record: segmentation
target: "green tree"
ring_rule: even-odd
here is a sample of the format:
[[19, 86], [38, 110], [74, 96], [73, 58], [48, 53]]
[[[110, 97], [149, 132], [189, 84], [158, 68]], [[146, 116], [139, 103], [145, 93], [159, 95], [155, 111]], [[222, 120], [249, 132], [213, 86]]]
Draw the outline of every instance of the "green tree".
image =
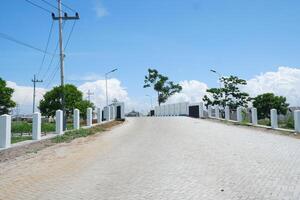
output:
[[[69, 116], [72, 114], [74, 109], [76, 108], [80, 110], [81, 114], [85, 114], [88, 107], [94, 107], [93, 103], [88, 102], [90, 101], [83, 100], [83, 96], [82, 92], [77, 89], [76, 86], [70, 84], [66, 84], [64, 88], [65, 101], [66, 115]], [[42, 115], [49, 116], [54, 116], [57, 109], [62, 109], [61, 96], [61, 95], [63, 91], [61, 86], [57, 86], [59, 87], [55, 87], [51, 90], [46, 93], [43, 98], [40, 102], [39, 108], [42, 114]]]
[[7, 87], [6, 82], [1, 77], [0, 80], [0, 115], [5, 114], [9, 114], [11, 108], [15, 107], [16, 105], [16, 104], [12, 99], [12, 95], [14, 91], [14, 89]]
[[241, 79], [236, 76], [231, 76], [229, 77], [224, 77], [220, 78], [220, 82], [222, 83], [223, 87], [219, 88], [211, 88], [206, 91], [210, 94], [211, 98], [207, 95], [204, 96], [203, 101], [204, 101], [206, 106], [211, 105], [219, 105], [224, 107], [229, 105], [230, 109], [235, 109], [240, 106], [247, 107], [248, 103], [251, 99], [247, 93], [239, 91], [241, 90], [238, 88], [242, 85], [246, 85], [247, 83], [245, 80]]
[[285, 114], [287, 113], [289, 104], [287, 103], [286, 102], [286, 98], [282, 96], [276, 96], [272, 93], [265, 93], [263, 94], [256, 96], [258, 97], [253, 98], [253, 106], [258, 109], [257, 110], [258, 118], [262, 119], [271, 117], [270, 116], [270, 110], [273, 109], [277, 109], [278, 114]]
[[148, 69], [148, 76], [145, 76], [144, 84], [143, 88], [153, 87], [153, 88], [157, 93], [158, 104], [165, 103], [169, 97], [181, 91], [183, 89], [182, 88], [179, 84], [175, 84], [173, 81], [169, 81], [169, 79], [168, 77], [161, 74], [155, 69]]

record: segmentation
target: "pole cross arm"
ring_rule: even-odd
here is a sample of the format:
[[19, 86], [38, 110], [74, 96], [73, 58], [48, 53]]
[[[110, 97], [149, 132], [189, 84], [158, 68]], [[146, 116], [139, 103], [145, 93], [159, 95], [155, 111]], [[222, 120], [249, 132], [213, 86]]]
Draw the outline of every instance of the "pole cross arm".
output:
[[56, 17], [54, 13], [52, 13], [52, 19], [55, 20], [59, 20], [61, 18], [63, 20], [79, 20], [80, 18], [78, 13], [76, 11], [75, 16], [68, 16], [68, 14], [66, 13], [64, 13], [64, 16], [60, 17]]

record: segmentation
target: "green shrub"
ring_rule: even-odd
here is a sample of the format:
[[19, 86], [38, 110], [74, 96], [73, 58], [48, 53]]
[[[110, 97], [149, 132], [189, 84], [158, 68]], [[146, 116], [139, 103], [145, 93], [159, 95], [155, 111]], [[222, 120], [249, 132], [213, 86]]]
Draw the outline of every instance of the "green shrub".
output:
[[14, 136], [12, 137], [11, 138], [11, 142], [12, 144], [24, 141], [28, 140], [32, 140], [32, 137], [30, 136]]
[[[31, 135], [32, 129], [32, 123], [24, 122], [12, 122], [12, 133], [30, 133]], [[55, 132], [56, 127], [55, 123], [43, 123], [42, 121], [41, 126], [41, 131], [45, 133], [50, 132]], [[73, 129], [73, 125], [72, 123], [68, 123], [67, 126], [67, 130], [71, 130]]]
[[288, 116], [288, 118], [279, 122], [279, 127], [287, 129], [294, 129], [294, 120], [292, 116], [290, 116], [292, 115]]
[[82, 129], [69, 131], [62, 135], [57, 136], [51, 140], [53, 141], [51, 142], [58, 143], [66, 142], [70, 142], [74, 139], [82, 137], [86, 137], [90, 135], [92, 135], [96, 133], [104, 131], [104, 128], [98, 125], [91, 128], [86, 129]]
[[264, 119], [262, 119], [258, 120], [258, 124], [266, 126], [271, 126], [271, 122], [270, 119], [266, 118]]

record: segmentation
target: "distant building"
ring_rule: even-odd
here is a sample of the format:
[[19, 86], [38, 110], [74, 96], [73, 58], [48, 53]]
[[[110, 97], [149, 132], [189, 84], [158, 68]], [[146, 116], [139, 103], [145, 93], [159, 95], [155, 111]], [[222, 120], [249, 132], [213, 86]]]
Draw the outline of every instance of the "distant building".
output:
[[139, 117], [140, 115], [140, 113], [133, 110], [133, 111], [130, 112], [126, 114], [126, 117]]

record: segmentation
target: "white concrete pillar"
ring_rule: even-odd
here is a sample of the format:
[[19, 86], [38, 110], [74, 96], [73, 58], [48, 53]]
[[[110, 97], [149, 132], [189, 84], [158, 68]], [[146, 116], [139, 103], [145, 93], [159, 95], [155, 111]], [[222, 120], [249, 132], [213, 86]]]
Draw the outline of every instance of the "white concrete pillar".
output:
[[275, 109], [271, 109], [271, 127], [274, 129], [278, 128], [278, 121], [277, 110]]
[[56, 113], [56, 134], [62, 135], [63, 133], [63, 111], [61, 110], [57, 110]]
[[200, 102], [199, 107], [199, 116], [200, 118], [204, 118], [204, 107], [203, 102]]
[[257, 117], [257, 109], [253, 107], [251, 109], [252, 121], [252, 125], [257, 125], [258, 124]]
[[219, 107], [217, 104], [215, 107], [215, 116], [218, 120], [220, 117]]
[[102, 113], [101, 108], [97, 108], [97, 123], [101, 123], [102, 121]]
[[296, 110], [295, 112], [294, 110], [294, 123], [295, 131], [296, 133], [300, 133], [300, 110]]
[[230, 120], [230, 110], [229, 106], [225, 106], [225, 118], [226, 120]]
[[86, 125], [90, 127], [91, 125], [92, 127], [92, 108], [87, 108], [87, 114], [86, 118], [87, 122], [86, 120]]
[[79, 109], [74, 109], [73, 118], [73, 128], [76, 130], [80, 128], [80, 113]]
[[237, 110], [237, 120], [238, 122], [242, 122], [243, 121], [242, 112], [243, 108], [242, 107], [238, 107]]
[[208, 117], [211, 118], [212, 116], [212, 106], [210, 104], [208, 107]]
[[0, 116], [0, 148], [7, 148], [11, 146], [11, 116], [6, 114]]
[[40, 140], [41, 138], [41, 114], [39, 112], [35, 112], [33, 115], [32, 124], [32, 139], [35, 140]]

